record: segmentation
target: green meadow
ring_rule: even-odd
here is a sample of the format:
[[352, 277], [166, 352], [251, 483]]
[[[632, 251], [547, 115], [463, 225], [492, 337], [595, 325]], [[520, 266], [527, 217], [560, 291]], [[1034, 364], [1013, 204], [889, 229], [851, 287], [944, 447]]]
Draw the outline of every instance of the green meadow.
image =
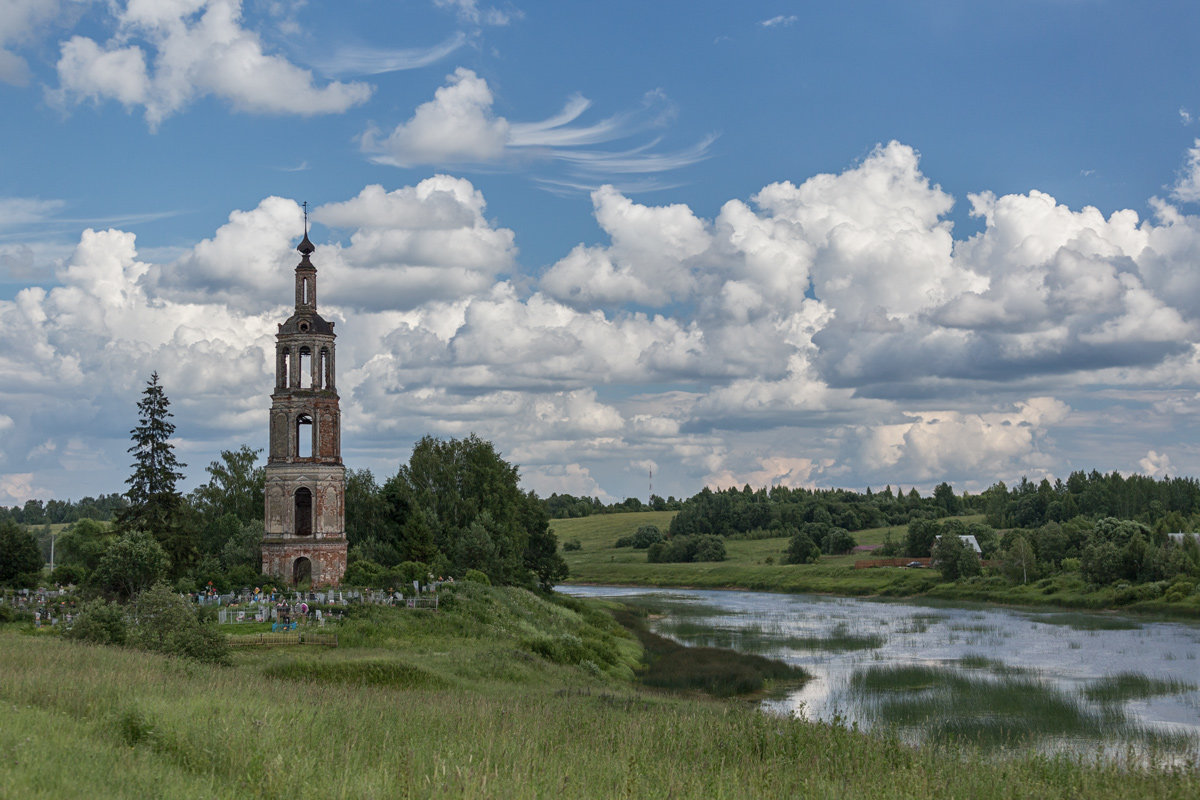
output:
[[[646, 550], [613, 547], [618, 538], [633, 534], [639, 526], [653, 524], [665, 532], [675, 512], [636, 512], [553, 520], [551, 525], [561, 543], [578, 541], [580, 549], [562, 552], [570, 569], [569, 583], [633, 585], [719, 589], [728, 588], [795, 593], [818, 593], [854, 596], [907, 597], [923, 596], [957, 602], [977, 602], [1084, 609], [1120, 609], [1200, 619], [1200, 593], [1178, 598], [1140, 599], [1137, 587], [1108, 586], [1097, 588], [1088, 585], [1077, 571], [1023, 584], [1013, 584], [1000, 575], [986, 574], [956, 582], [943, 582], [938, 571], [926, 568], [886, 567], [854, 569], [855, 561], [871, 559], [870, 553], [821, 557], [817, 563], [798, 565], [781, 564], [788, 538], [749, 539], [725, 539], [727, 559], [721, 562], [675, 563], [647, 563]], [[881, 544], [888, 538], [903, 542], [907, 527], [895, 526], [853, 532], [860, 545]], [[966, 522], [981, 521], [981, 516], [961, 518]]]
[[[839, 724], [817, 724], [765, 714], [743, 700], [714, 699], [684, 681], [683, 692], [647, 689], [639, 679], [656, 674], [667, 687], [678, 649], [641, 638], [636, 623], [626, 628], [614, 622], [613, 606], [567, 598], [547, 599], [522, 590], [461, 583], [444, 596], [440, 611], [374, 607], [355, 610], [337, 628], [340, 647], [235, 648], [233, 667], [214, 666], [121, 648], [80, 644], [18, 622], [0, 628], [0, 794], [7, 798], [392, 798], [419, 797], [530, 798], [688, 797], [719, 798], [832, 797], [842, 798], [1195, 797], [1200, 791], [1196, 766], [1144, 769], [1033, 754], [1003, 756], [952, 742], [911, 747], [894, 735], [867, 735]], [[779, 674], [769, 680], [799, 680], [803, 676]]]

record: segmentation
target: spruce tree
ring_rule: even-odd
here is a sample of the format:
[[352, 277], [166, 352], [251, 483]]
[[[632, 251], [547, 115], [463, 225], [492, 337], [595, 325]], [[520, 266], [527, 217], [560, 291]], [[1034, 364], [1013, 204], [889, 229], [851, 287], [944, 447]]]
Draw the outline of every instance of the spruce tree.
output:
[[171, 558], [172, 574], [178, 576], [194, 559], [194, 543], [186, 528], [183, 498], [176, 488], [176, 482], [184, 477], [180, 469], [186, 466], [176, 458], [170, 439], [176, 428], [170, 420], [169, 401], [159, 381], [159, 375], [154, 371], [137, 406], [139, 414], [138, 425], [130, 431], [133, 444], [128, 450], [135, 458], [132, 475], [127, 479], [129, 507], [121, 512], [118, 519], [119, 527], [125, 531], [140, 530], [151, 533]]

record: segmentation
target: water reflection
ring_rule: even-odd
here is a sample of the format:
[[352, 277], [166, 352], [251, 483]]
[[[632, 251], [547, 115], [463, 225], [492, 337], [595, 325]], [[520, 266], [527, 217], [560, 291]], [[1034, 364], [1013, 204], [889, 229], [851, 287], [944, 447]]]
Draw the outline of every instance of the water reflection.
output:
[[802, 688], [763, 703], [770, 710], [823, 721], [838, 719], [866, 728], [882, 724], [895, 726], [911, 738], [964, 739], [1003, 746], [1028, 738], [1044, 749], [1069, 749], [1086, 752], [1115, 751], [1129, 745], [1167, 755], [1168, 761], [1200, 757], [1200, 627], [1186, 623], [1145, 621], [1106, 614], [1003, 609], [994, 607], [871, 601], [851, 598], [732, 591], [570, 586], [562, 590], [572, 594], [620, 597], [650, 604], [663, 615], [653, 623], [656, 631], [688, 644], [716, 645], [768, 655], [805, 668], [815, 677]]

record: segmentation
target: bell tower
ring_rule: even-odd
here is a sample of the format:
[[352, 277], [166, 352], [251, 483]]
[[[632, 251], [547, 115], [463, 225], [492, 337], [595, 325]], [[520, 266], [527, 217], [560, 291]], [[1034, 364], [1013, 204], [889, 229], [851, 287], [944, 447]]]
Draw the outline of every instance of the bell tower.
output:
[[308, 583], [311, 587], [339, 585], [346, 569], [347, 543], [345, 536], [345, 471], [340, 454], [340, 410], [335, 378], [335, 326], [317, 313], [317, 270], [309, 259], [315, 248], [307, 237], [307, 218], [304, 237], [298, 248], [302, 258], [295, 269], [295, 311], [278, 329], [276, 347], [276, 374], [270, 414], [268, 463], [265, 468], [265, 533], [262, 548], [263, 571], [292, 586]]

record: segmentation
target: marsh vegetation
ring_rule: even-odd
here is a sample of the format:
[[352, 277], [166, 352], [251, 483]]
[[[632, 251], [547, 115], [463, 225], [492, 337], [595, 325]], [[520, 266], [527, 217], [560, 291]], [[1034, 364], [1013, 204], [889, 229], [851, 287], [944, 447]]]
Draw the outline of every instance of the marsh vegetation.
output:
[[655, 630], [689, 644], [727, 646], [781, 659], [808, 671], [814, 678], [781, 698], [768, 698], [763, 705], [774, 712], [822, 722], [840, 721], [877, 732], [891, 731], [906, 742], [942, 745], [959, 742], [990, 749], [998, 747], [1116, 759], [1177, 762], [1200, 762], [1200, 690], [1196, 662], [1200, 629], [1191, 625], [1082, 613], [1018, 611], [932, 601], [923, 605], [838, 598], [721, 591], [578, 587], [570, 591], [609, 595], [656, 611]]

